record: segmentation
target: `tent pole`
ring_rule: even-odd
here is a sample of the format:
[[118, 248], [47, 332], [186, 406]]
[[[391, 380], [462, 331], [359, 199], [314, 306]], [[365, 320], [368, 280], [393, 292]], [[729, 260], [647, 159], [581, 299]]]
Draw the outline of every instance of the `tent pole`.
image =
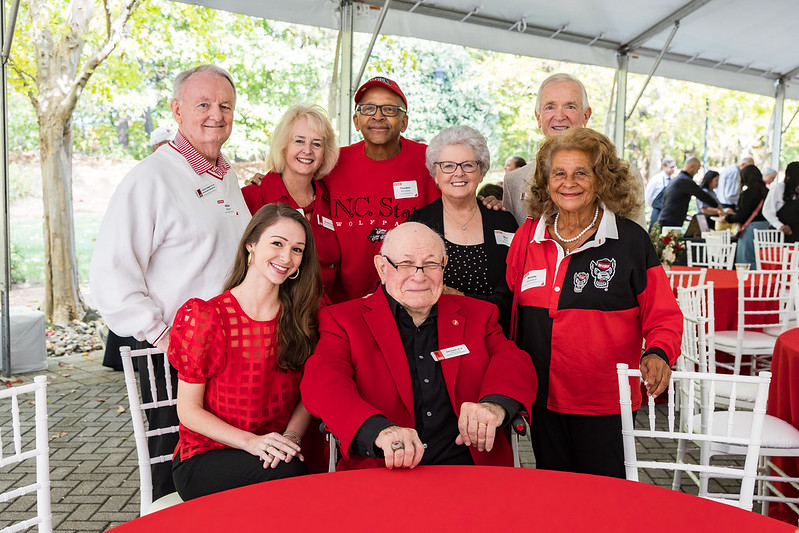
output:
[[615, 123], [614, 124], [614, 142], [616, 146], [619, 157], [624, 158], [624, 145], [626, 114], [625, 115], [626, 105], [626, 93], [629, 55], [625, 52], [619, 52], [617, 56], [618, 70], [617, 68]]
[[4, 44], [2, 55], [2, 72], [0, 84], [0, 150], [3, 159], [0, 168], [0, 181], [2, 185], [2, 195], [0, 223], [2, 227], [0, 238], [2, 242], [2, 249], [0, 253], [2, 265], [2, 278], [0, 278], [0, 286], [2, 313], [2, 320], [0, 324], [0, 352], [2, 356], [3, 375], [7, 377], [11, 375], [10, 305], [9, 301], [10, 279], [9, 196], [8, 149], [7, 108], [7, 61], [10, 53], [19, 3], [19, 0], [15, 0], [12, 6], [11, 16], [8, 28], [6, 30], [5, 1], [0, 7], [0, 39]]
[[339, 141], [340, 146], [348, 146], [351, 142], [352, 121], [351, 117], [353, 88], [352, 83], [353, 29], [353, 6], [351, 0], [342, 0], [340, 4], [341, 20], [340, 24], [341, 48], [340, 60], [341, 68], [339, 79], [338, 111]]
[[359, 72], [352, 85], [354, 89], [360, 86], [362, 78], [371, 55], [376, 39], [379, 34], [392, 0], [385, 0], [385, 2], [379, 16], [376, 24], [368, 47], [365, 53]]
[[785, 82], [784, 78], [779, 78], [775, 83], [775, 100], [773, 116], [774, 127], [773, 128], [771, 159], [771, 167], [775, 169], [779, 170], [780, 166], [783, 114], [784, 110], [785, 92]]
[[648, 76], [637, 97], [633, 105], [630, 110], [626, 115], [626, 120], [629, 119], [634, 111], [658, 67], [661, 62], [664, 55], [667, 51], [680, 25], [679, 21], [676, 21], [670, 34], [667, 40], [657, 58], [653, 64]]

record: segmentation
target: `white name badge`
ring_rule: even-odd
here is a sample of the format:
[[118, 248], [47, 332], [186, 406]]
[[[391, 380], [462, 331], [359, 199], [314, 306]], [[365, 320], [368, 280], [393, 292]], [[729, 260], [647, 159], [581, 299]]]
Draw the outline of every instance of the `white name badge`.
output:
[[210, 184], [205, 186], [201, 188], [196, 190], [195, 192], [198, 197], [201, 198], [211, 193], [217, 189], [215, 182]]
[[497, 244], [500, 245], [510, 246], [514, 237], [514, 233], [507, 232], [499, 230], [494, 230], [495, 239]]
[[335, 231], [335, 228], [333, 223], [332, 220], [326, 217], [319, 215], [317, 215], [317, 223], [327, 229], [331, 231]]
[[395, 199], [411, 198], [415, 198], [419, 196], [418, 191], [418, 187], [416, 181], [403, 181], [399, 182], [393, 182], [394, 195]]
[[532, 270], [526, 273], [523, 278], [522, 283], [521, 290], [523, 291], [527, 290], [531, 288], [539, 287], [543, 287], [545, 285], [546, 277], [546, 272], [545, 268], [540, 270]]
[[235, 210], [231, 204], [222, 200], [217, 200], [217, 203], [223, 211], [223, 216], [229, 217], [232, 216], [238, 216], [239, 212]]
[[437, 361], [448, 359], [465, 355], [470, 353], [468, 349], [464, 343], [460, 345], [451, 347], [431, 352], [432, 357]]

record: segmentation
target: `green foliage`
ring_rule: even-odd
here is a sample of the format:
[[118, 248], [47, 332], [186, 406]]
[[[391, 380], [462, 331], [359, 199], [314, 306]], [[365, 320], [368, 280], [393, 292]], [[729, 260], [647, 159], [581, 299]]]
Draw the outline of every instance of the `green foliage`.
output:
[[24, 257], [13, 243], [10, 243], [10, 253], [9, 257], [10, 267], [10, 281], [12, 285], [16, 284], [23, 283], [27, 280], [25, 273], [22, 269], [22, 264], [25, 260]]

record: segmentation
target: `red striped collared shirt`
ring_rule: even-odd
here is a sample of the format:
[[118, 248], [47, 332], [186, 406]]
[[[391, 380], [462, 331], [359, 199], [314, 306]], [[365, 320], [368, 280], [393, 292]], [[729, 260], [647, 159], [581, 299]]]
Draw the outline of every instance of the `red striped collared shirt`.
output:
[[222, 180], [230, 168], [230, 166], [226, 159], [220, 154], [217, 159], [216, 164], [212, 165], [193, 147], [187, 139], [181, 135], [180, 131], [178, 131], [173, 141], [169, 142], [171, 146], [184, 156], [187, 161], [198, 175], [208, 173], [217, 178]]

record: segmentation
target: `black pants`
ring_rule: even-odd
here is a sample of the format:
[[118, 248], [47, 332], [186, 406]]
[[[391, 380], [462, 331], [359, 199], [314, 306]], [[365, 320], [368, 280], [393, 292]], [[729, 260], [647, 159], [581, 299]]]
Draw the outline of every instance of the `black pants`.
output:
[[559, 413], [534, 405], [531, 414], [531, 439], [536, 461], [536, 468], [625, 478], [624, 458], [620, 415], [580, 415]]
[[[153, 501], [175, 491], [175, 487], [172, 475], [172, 466], [170, 461], [151, 465], [153, 492]], [[149, 430], [179, 425], [179, 421], [175, 405], [146, 411]], [[178, 443], [178, 433], [154, 436], [149, 438], [148, 443], [151, 456], [172, 455]], [[154, 355], [153, 361], [156, 386], [159, 393], [158, 400], [166, 400], [166, 377], [163, 365], [164, 355]], [[139, 368], [139, 376], [140, 388], [143, 402], [149, 402], [153, 400], [149, 380], [150, 376], [149, 369], [142, 359]], [[171, 366], [171, 378], [173, 398], [177, 396], [177, 371]], [[139, 341], [136, 349], [152, 347], [149, 343]]]
[[243, 450], [233, 449], [220, 449], [200, 453], [182, 462], [176, 455], [172, 465], [175, 485], [179, 494], [184, 501], [235, 488], [262, 482], [308, 474], [308, 470], [303, 462], [296, 458], [287, 463], [281, 461], [276, 468], [264, 467], [264, 463], [257, 457]]

